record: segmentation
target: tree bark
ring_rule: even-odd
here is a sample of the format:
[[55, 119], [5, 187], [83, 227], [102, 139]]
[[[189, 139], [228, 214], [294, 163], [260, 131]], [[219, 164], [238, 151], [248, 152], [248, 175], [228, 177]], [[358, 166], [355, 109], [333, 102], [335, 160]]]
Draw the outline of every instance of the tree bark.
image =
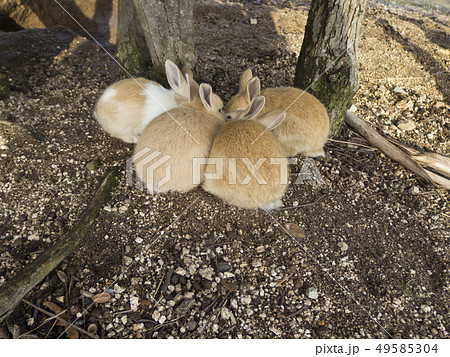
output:
[[305, 35], [297, 65], [294, 83], [296, 87], [308, 90], [320, 100], [326, 107], [330, 116], [331, 124], [331, 134], [338, 137], [350, 102], [358, 87], [357, 48], [359, 39], [359, 33], [368, 0], [312, 0], [305, 31]]
[[197, 60], [195, 53], [195, 40], [193, 16], [193, 12], [194, 0], [133, 0], [139, 20], [145, 35], [146, 43], [150, 53], [152, 63], [152, 67], [150, 71], [150, 78], [157, 81], [164, 83], [166, 82], [164, 63], [168, 58], [181, 67], [185, 64], [194, 70]]
[[152, 62], [149, 51], [147, 47], [144, 32], [141, 26], [132, 0], [119, 0], [118, 5], [118, 20], [117, 39], [116, 44], [118, 53], [117, 53], [119, 60], [126, 70], [133, 76], [139, 76], [148, 77]]

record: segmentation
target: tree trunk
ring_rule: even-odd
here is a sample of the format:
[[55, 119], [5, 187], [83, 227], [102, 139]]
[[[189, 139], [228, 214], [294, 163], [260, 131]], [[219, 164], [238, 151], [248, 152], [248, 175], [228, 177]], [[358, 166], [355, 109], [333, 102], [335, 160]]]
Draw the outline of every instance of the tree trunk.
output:
[[301, 88], [306, 89], [315, 95], [326, 107], [330, 116], [331, 124], [331, 131], [333, 136], [339, 136], [350, 101], [356, 92], [358, 85], [357, 50], [359, 38], [359, 33], [368, 0], [312, 0], [305, 31], [305, 35], [296, 69], [295, 86]]
[[166, 59], [170, 59], [179, 66], [187, 65], [194, 70], [197, 60], [195, 53], [195, 42], [193, 16], [193, 12], [194, 0], [133, 0], [141, 26], [144, 31], [147, 47], [150, 53], [152, 64], [153, 65], [150, 72], [150, 78], [160, 82], [166, 82], [165, 70], [164, 65]]
[[118, 20], [117, 39], [116, 44], [118, 53], [117, 54], [120, 62], [129, 73], [134, 76], [139, 76], [148, 77], [151, 66], [151, 60], [149, 51], [147, 47], [144, 32], [141, 26], [132, 0], [119, 0], [118, 5]]

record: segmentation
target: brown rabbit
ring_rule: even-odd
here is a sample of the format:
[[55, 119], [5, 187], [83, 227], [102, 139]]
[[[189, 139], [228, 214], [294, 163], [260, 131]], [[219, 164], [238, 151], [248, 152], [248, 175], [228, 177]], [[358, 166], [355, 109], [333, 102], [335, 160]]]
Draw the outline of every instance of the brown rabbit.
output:
[[[223, 103], [219, 97], [212, 92], [211, 86], [204, 84], [198, 85], [191, 76], [187, 75], [191, 93], [190, 101], [159, 116], [150, 122], [145, 128], [136, 145], [133, 160], [136, 166], [137, 176], [146, 186], [150, 193], [157, 192], [176, 191], [185, 192], [197, 186], [201, 182], [195, 182], [194, 159], [207, 159], [215, 135], [225, 120], [222, 113]], [[200, 167], [199, 177], [203, 177], [205, 165]]]
[[261, 94], [266, 98], [266, 103], [264, 108], [261, 113], [263, 114], [275, 109], [280, 109], [286, 112], [286, 119], [277, 127], [273, 131], [288, 156], [293, 156], [299, 153], [311, 157], [324, 156], [323, 147], [327, 140], [330, 128], [329, 119], [326, 109], [319, 100], [312, 95], [299, 89], [290, 87], [267, 88], [260, 93], [260, 83], [257, 77], [252, 78], [252, 73], [249, 68], [241, 75], [239, 92], [228, 102], [225, 108], [227, 115], [227, 119], [234, 119], [239, 118], [249, 105], [252, 99]]
[[275, 136], [270, 130], [281, 123], [286, 115], [280, 110], [275, 110], [253, 120], [264, 106], [264, 97], [259, 96], [254, 98], [241, 119], [229, 121], [221, 127], [215, 138], [210, 152], [208, 164], [205, 173], [205, 179], [202, 186], [205, 190], [221, 198], [227, 203], [243, 208], [250, 209], [262, 208], [271, 209], [282, 206], [281, 199], [286, 191], [288, 176], [288, 162], [284, 152]]
[[105, 131], [111, 135], [129, 143], [136, 143], [138, 138], [148, 123], [161, 114], [169, 110], [185, 103], [189, 101], [189, 86], [184, 76], [177, 66], [172, 61], [166, 60], [166, 73], [168, 81], [172, 89], [167, 89], [158, 83], [142, 78], [132, 78], [121, 80], [113, 84], [106, 89], [97, 101], [94, 112], [94, 116]]

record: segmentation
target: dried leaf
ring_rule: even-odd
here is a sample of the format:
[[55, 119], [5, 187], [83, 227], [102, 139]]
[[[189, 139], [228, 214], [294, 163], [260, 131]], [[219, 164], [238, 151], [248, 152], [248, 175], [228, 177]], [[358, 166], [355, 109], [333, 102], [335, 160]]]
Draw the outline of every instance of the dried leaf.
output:
[[62, 314], [57, 317], [59, 317], [65, 320], [65, 322], [64, 322], [60, 320], [58, 320], [57, 324], [60, 326], [68, 326], [69, 323], [68, 322], [69, 317], [67, 313], [62, 313]]
[[283, 226], [285, 231], [286, 232], [295, 238], [305, 238], [306, 236], [304, 230], [296, 224], [294, 223], [287, 223]]
[[92, 298], [94, 302], [99, 303], [104, 303], [108, 302], [111, 298], [111, 294], [107, 292], [102, 292], [104, 293], [98, 294], [96, 295]]
[[60, 313], [63, 309], [56, 304], [50, 301], [44, 301], [43, 304], [43, 306], [47, 308], [52, 311], [52, 312], [56, 314]]
[[64, 284], [68, 284], [68, 278], [67, 276], [63, 271], [59, 270], [58, 269], [57, 274], [59, 278]]
[[67, 333], [69, 337], [69, 339], [77, 339], [79, 338], [79, 334], [77, 330], [76, 329], [71, 327], [67, 331]]
[[237, 290], [237, 287], [235, 283], [233, 282], [224, 282], [223, 285], [228, 291], [233, 292]]

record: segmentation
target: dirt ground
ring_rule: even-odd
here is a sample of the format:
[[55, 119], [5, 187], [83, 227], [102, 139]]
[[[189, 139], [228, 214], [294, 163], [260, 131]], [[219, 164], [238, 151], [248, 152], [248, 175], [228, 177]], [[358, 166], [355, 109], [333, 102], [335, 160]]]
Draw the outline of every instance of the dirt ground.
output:
[[[0, 70], [10, 81], [10, 97], [0, 101], [0, 119], [15, 125], [0, 125], [0, 286], [47, 247], [66, 236], [77, 221], [106, 172], [116, 164], [124, 175], [82, 245], [58, 267], [71, 281], [69, 289], [55, 271], [24, 298], [49, 312], [49, 300], [66, 310], [72, 323], [105, 338], [449, 338], [450, 329], [450, 194], [444, 190], [434, 188], [381, 154], [348, 128], [342, 138], [327, 143], [326, 158], [314, 160], [326, 184], [296, 181], [306, 159], [300, 156], [291, 169], [290, 185], [283, 201], [285, 207], [270, 212], [245, 210], [229, 206], [198, 188], [190, 192], [150, 195], [133, 185], [127, 187], [125, 177], [126, 162], [134, 148], [104, 133], [92, 117], [93, 104], [104, 88], [123, 77], [118, 65], [95, 44], [64, 28], [57, 28], [0, 33]], [[450, 50], [448, 16], [428, 11], [407, 10], [369, 4], [360, 40], [360, 88], [353, 102], [357, 115], [371, 123], [379, 132], [409, 146], [450, 156], [449, 78]], [[308, 3], [300, 1], [204, 1], [196, 6], [195, 14], [200, 77], [227, 100], [236, 92], [239, 74], [249, 66], [261, 80], [263, 87], [291, 85], [307, 18]], [[0, 328], [2, 337], [66, 337], [63, 327], [44, 320], [48, 317], [23, 302]], [[304, 237], [293, 240], [279, 228], [286, 223], [295, 223], [304, 230]], [[108, 302], [92, 304], [92, 296], [106, 290], [112, 295]], [[113, 44], [105, 47], [114, 54]]]

